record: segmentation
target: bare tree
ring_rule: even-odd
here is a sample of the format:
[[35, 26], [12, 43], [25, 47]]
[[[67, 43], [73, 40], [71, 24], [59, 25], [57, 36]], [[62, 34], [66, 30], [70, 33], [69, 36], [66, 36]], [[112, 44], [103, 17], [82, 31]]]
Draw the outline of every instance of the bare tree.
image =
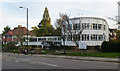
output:
[[[70, 21], [70, 19], [68, 15], [66, 14], [60, 14], [60, 19], [57, 20], [57, 23], [61, 26], [63, 31], [64, 31], [64, 33], [62, 32], [61, 38], [63, 39], [64, 49], [64, 54], [65, 52], [65, 45], [66, 33], [70, 35], [70, 37], [77, 47], [79, 46], [79, 41], [81, 40], [79, 40], [83, 30], [85, 27], [86, 26], [80, 26], [81, 22], [80, 20], [79, 27], [80, 30], [78, 30], [78, 29], [73, 31], [71, 26], [70, 23], [69, 19]], [[78, 18], [73, 18], [72, 23], [74, 23], [77, 19]], [[77, 40], [76, 38], [77, 35]]]

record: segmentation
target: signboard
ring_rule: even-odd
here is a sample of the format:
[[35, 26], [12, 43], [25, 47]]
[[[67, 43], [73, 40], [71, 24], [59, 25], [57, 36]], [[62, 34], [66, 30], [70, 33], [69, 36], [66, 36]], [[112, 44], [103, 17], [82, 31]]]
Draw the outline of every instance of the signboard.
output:
[[85, 43], [79, 42], [79, 49], [87, 49], [87, 43]]

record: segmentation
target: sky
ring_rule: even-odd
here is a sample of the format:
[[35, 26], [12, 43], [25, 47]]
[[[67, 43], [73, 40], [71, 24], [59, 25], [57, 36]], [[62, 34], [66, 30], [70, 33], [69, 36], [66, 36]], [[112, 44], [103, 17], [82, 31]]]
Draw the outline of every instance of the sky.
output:
[[28, 13], [29, 18], [29, 22], [28, 20], [29, 26], [28, 25], [30, 31], [31, 29], [31, 27], [36, 26], [39, 24], [42, 19], [43, 14], [45, 7], [47, 7], [49, 11], [49, 14], [51, 18], [51, 24], [54, 25], [57, 18], [58, 20], [59, 16], [59, 13], [65, 13], [69, 15], [71, 17], [69, 18], [78, 17], [85, 17], [83, 16], [92, 17], [98, 17], [106, 19], [110, 28], [117, 28], [116, 23], [116, 22], [109, 19], [106, 17], [109, 17], [116, 18], [114, 17], [118, 15], [118, 7], [117, 2], [120, 0], [0, 0], [0, 32], [1, 34], [3, 30], [7, 25], [13, 29], [13, 28], [18, 26], [19, 25], [23, 25], [21, 26], [26, 27], [26, 9], [20, 8], [18, 7], [22, 6], [25, 7], [29, 9], [29, 15]]

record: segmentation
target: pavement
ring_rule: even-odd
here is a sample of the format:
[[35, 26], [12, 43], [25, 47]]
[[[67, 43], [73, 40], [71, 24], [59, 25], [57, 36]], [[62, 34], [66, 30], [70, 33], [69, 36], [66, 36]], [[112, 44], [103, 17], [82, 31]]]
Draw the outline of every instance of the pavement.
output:
[[[71, 56], [59, 55], [55, 55], [41, 54], [33, 54], [32, 56], [42, 57], [56, 58], [70, 59], [77, 60], [81, 60], [92, 61], [96, 61], [107, 62], [111, 62], [120, 63], [120, 59], [118, 58], [108, 58], [98, 57], [94, 57], [80, 56]], [[13, 53], [3, 53], [6, 54], [12, 54], [15, 55]], [[18, 54], [20, 55], [24, 55], [25, 54]], [[25, 56], [31, 56], [30, 54], [28, 55]], [[16, 54], [17, 54], [17, 53], [16, 52]]]

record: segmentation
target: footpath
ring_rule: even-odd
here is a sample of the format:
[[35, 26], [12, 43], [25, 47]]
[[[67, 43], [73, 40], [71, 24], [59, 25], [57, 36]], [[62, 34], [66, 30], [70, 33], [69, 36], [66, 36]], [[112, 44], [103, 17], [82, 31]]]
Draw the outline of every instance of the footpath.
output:
[[[40, 57], [44, 57], [55, 58], [59, 58], [70, 59], [81, 60], [94, 61], [98, 61], [107, 62], [111, 62], [120, 63], [120, 59], [118, 58], [109, 58], [99, 57], [95, 57], [81, 56], [72, 56], [60, 55], [56, 55], [42, 54], [33, 54], [32, 57], [33, 56]], [[30, 54], [26, 55], [22, 54], [19, 54], [20, 56], [24, 56], [22, 55], [27, 56], [31, 56], [31, 55]], [[15, 54], [13, 53], [2, 53], [5, 54], [11, 55], [12, 54], [13, 55]], [[15, 56], [16, 55], [18, 55], [16, 52]]]

